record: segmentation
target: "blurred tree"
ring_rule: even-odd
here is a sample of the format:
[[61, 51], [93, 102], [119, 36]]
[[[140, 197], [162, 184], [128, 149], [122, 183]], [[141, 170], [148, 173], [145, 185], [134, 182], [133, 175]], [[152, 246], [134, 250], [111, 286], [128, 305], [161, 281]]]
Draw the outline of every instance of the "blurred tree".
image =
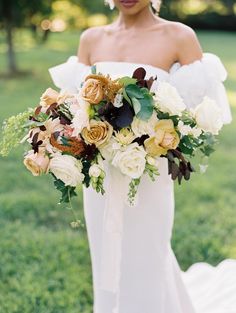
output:
[[235, 0], [221, 0], [222, 4], [226, 7], [229, 15], [233, 15], [235, 14], [234, 9], [235, 4]]
[[46, 17], [50, 15], [51, 11], [51, 5], [54, 0], [0, 0], [0, 27], [4, 30], [6, 35], [7, 51], [8, 68], [9, 74], [14, 74], [18, 72], [15, 55], [13, 41], [13, 34], [16, 27], [31, 26], [31, 18], [36, 14], [40, 13], [41, 15]]

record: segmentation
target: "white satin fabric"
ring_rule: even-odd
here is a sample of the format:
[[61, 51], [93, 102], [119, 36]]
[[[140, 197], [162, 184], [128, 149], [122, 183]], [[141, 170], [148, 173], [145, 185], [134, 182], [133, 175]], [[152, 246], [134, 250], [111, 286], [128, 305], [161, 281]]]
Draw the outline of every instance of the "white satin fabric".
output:
[[[236, 313], [236, 275], [233, 279], [231, 275], [236, 272], [236, 261], [230, 260], [223, 262], [216, 269], [204, 263], [195, 264], [187, 273], [182, 273], [179, 267], [170, 245], [174, 214], [174, 194], [173, 183], [167, 173], [167, 163], [166, 159], [160, 159], [160, 175], [154, 184], [148, 177], [144, 176], [139, 187], [137, 204], [133, 207], [129, 207], [126, 202], [128, 180], [109, 164], [105, 163], [108, 174], [105, 179], [105, 196], [98, 194], [91, 188], [83, 188], [84, 200], [84, 209], [91, 255], [93, 278], [94, 302], [94, 313]], [[169, 72], [150, 65], [124, 62], [96, 62], [97, 72], [110, 75], [115, 78], [120, 76], [131, 75], [136, 68], [141, 66], [146, 69], [147, 77], [157, 76], [157, 81], [168, 81], [174, 85], [184, 99], [187, 106], [194, 107], [207, 95], [215, 99], [221, 109], [224, 123], [231, 123], [231, 114], [223, 82], [226, 78], [227, 74], [219, 58], [213, 54], [205, 53], [201, 60], [182, 66], [177, 63], [172, 66]], [[76, 56], [71, 56], [66, 63], [49, 69], [51, 75], [56, 86], [61, 89], [75, 93], [84, 78], [91, 71], [90, 67], [78, 62]], [[203, 286], [205, 291], [201, 291]]]

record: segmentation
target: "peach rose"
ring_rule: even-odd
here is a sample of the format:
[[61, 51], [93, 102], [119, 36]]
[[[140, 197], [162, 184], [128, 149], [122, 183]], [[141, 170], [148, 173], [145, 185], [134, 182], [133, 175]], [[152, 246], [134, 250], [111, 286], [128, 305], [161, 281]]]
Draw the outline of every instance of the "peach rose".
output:
[[58, 98], [59, 94], [58, 92], [51, 88], [48, 88], [42, 95], [40, 99], [40, 105], [44, 107], [47, 107], [53, 104], [54, 103], [56, 103]]
[[111, 137], [112, 136], [113, 128], [106, 120], [105, 122], [101, 121], [91, 120], [90, 123], [90, 129], [86, 128], [83, 128], [82, 133], [82, 135], [86, 143], [90, 144], [94, 144], [98, 147], [102, 147]]
[[37, 152], [39, 153], [34, 153], [34, 151], [32, 150], [25, 156], [24, 160], [24, 164], [29, 171], [34, 175], [32, 176], [38, 176], [44, 173], [47, 173], [49, 164], [49, 157], [42, 151]]
[[159, 121], [158, 121], [155, 127], [155, 135], [145, 140], [144, 144], [147, 152], [149, 155], [154, 156], [166, 155], [167, 151], [171, 149], [176, 149], [180, 141], [180, 139], [177, 132], [175, 131], [173, 121], [171, 120], [161, 120]]
[[101, 101], [103, 100], [104, 96], [103, 86], [101, 82], [101, 81], [98, 80], [93, 78], [90, 78], [86, 80], [81, 90], [81, 95], [84, 100], [89, 102], [91, 104], [97, 104]]

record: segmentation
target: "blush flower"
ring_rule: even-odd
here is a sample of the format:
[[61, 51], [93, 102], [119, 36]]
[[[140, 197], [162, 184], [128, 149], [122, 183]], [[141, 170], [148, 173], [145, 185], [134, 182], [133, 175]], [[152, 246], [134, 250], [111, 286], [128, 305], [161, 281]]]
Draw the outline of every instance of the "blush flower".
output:
[[49, 157], [47, 156], [43, 150], [39, 150], [39, 152], [38, 153], [34, 153], [34, 151], [32, 150], [28, 152], [24, 159], [24, 164], [29, 171], [34, 175], [32, 176], [38, 176], [44, 173], [47, 173], [49, 164]]

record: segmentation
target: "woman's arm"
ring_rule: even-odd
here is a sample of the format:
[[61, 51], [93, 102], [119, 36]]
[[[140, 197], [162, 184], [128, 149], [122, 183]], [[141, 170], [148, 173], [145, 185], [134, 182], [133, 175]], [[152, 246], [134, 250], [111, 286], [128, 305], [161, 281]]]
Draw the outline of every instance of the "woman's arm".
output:
[[87, 29], [81, 34], [80, 39], [78, 50], [77, 54], [79, 62], [80, 62], [87, 65], [91, 65], [90, 62], [90, 52], [91, 34], [91, 29]]
[[176, 47], [177, 61], [182, 65], [189, 64], [197, 60], [201, 59], [203, 55], [201, 46], [195, 33], [194, 30], [189, 27], [185, 25], [180, 23], [176, 23], [176, 32], [175, 30], [176, 38]]

